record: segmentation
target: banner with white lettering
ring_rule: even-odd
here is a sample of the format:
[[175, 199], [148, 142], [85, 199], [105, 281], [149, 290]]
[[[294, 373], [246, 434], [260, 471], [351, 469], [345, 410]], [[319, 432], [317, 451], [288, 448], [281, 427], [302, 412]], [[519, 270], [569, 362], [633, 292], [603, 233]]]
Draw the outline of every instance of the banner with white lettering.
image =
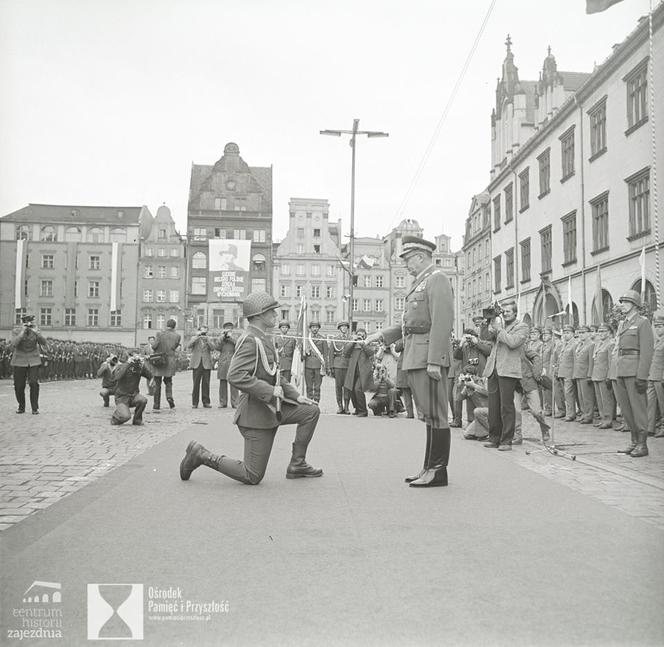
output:
[[251, 240], [241, 240], [211, 239], [209, 243], [209, 284], [208, 297], [210, 301], [241, 301], [247, 296], [250, 290], [250, 281], [249, 277], [251, 248]]

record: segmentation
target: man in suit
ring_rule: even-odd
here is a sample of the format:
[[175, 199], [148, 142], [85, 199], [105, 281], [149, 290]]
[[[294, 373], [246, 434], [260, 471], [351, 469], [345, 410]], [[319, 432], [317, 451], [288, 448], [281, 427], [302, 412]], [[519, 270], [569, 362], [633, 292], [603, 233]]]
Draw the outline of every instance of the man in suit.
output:
[[367, 332], [363, 329], [357, 329], [354, 338], [344, 346], [343, 355], [347, 360], [348, 364], [344, 386], [349, 392], [355, 410], [353, 414], [359, 417], [368, 417], [368, 410], [365, 392], [371, 390], [373, 386], [373, 370], [374, 348], [365, 342]]
[[296, 340], [294, 336], [289, 336], [290, 322], [282, 320], [279, 323], [280, 334], [275, 335], [274, 342], [279, 355], [279, 361], [280, 371], [285, 380], [290, 382], [292, 375], [292, 363], [296, 344]]
[[226, 408], [228, 405], [228, 393], [230, 388], [230, 402], [232, 408], [236, 408], [239, 395], [237, 390], [228, 380], [228, 371], [232, 357], [235, 351], [237, 338], [234, 332], [234, 326], [231, 320], [223, 323], [223, 333], [218, 342], [218, 349], [220, 352], [217, 368], [217, 376], [219, 380], [219, 408]]
[[286, 477], [290, 479], [320, 477], [323, 472], [306, 463], [306, 453], [321, 413], [316, 403], [301, 394], [288, 381], [278, 382], [278, 355], [269, 335], [276, 323], [278, 303], [273, 297], [265, 293], [258, 292], [248, 295], [243, 304], [243, 313], [249, 324], [243, 337], [239, 341], [228, 372], [228, 380], [240, 390], [241, 394], [234, 420], [244, 439], [244, 460], [236, 460], [223, 455], [215, 455], [195, 441], [190, 442], [180, 466], [180, 478], [187, 481], [195, 469], [204, 465], [242, 483], [254, 485], [259, 484], [265, 473], [276, 432], [281, 425], [297, 424], [291, 459], [286, 471]]
[[23, 315], [22, 320], [22, 326], [14, 330], [10, 345], [13, 350], [11, 362], [13, 369], [14, 389], [18, 407], [16, 413], [21, 414], [25, 412], [25, 391], [26, 381], [29, 385], [29, 394], [32, 414], [39, 414], [39, 372], [41, 364], [40, 347], [47, 347], [47, 341], [34, 323], [34, 315]]
[[514, 301], [504, 304], [502, 317], [493, 318], [489, 326], [489, 333], [496, 341], [487, 362], [484, 375], [488, 380], [489, 430], [489, 441], [483, 446], [506, 451], [511, 450], [515, 431], [515, 415], [514, 394], [517, 385], [522, 376], [522, 348], [528, 337], [528, 326], [517, 319], [517, 305]]
[[197, 408], [199, 403], [199, 394], [204, 408], [210, 408], [210, 376], [213, 363], [211, 352], [217, 348], [219, 340], [208, 336], [208, 327], [202, 324], [198, 329], [198, 334], [192, 337], [187, 346], [192, 352], [190, 362], [190, 366], [192, 370], [193, 387], [192, 394], [192, 408]]
[[308, 338], [304, 340], [303, 348], [306, 390], [308, 397], [316, 402], [320, 401], [320, 391], [322, 382], [322, 378], [325, 372], [325, 357], [327, 353], [327, 344], [320, 334], [320, 323], [317, 321], [312, 321], [309, 325], [310, 333]]
[[625, 317], [620, 323], [617, 333], [617, 343], [618, 351], [617, 362], [616, 397], [625, 421], [631, 432], [631, 443], [623, 450], [618, 451], [634, 457], [644, 457], [648, 455], [647, 440], [647, 400], [648, 376], [653, 355], [654, 341], [651, 324], [646, 318], [640, 315], [638, 309], [641, 305], [641, 296], [634, 290], [628, 290], [620, 297], [619, 301]]
[[348, 366], [348, 359], [343, 353], [344, 348], [349, 338], [349, 325], [347, 321], [342, 321], [337, 324], [338, 333], [337, 336], [331, 339], [328, 345], [328, 359], [327, 364], [335, 381], [335, 394], [338, 407], [337, 414], [349, 415], [349, 410], [350, 392], [344, 387]]
[[614, 341], [611, 334], [611, 328], [609, 324], [603, 323], [599, 325], [597, 334], [598, 338], [594, 344], [589, 369], [600, 414], [600, 422], [596, 425], [601, 429], [611, 429], [615, 404], [613, 392], [610, 386], [609, 371], [610, 357], [613, 350]]
[[448, 482], [447, 468], [449, 460], [451, 438], [448, 417], [448, 384], [447, 373], [452, 360], [451, 338], [454, 319], [454, 298], [449, 280], [443, 272], [434, 267], [432, 256], [436, 248], [435, 243], [413, 236], [403, 236], [401, 256], [414, 280], [407, 295], [403, 317], [403, 325], [388, 327], [369, 336], [367, 342], [382, 339], [385, 344], [391, 344], [403, 338], [404, 344], [402, 370], [405, 374], [419, 413], [423, 414], [427, 434], [424, 464], [419, 474], [404, 479], [412, 487], [425, 487], [446, 486]]
[[594, 392], [589, 371], [591, 358], [593, 351], [593, 343], [590, 337], [590, 327], [583, 325], [577, 329], [579, 340], [576, 345], [574, 352], [574, 359], [573, 378], [575, 382], [578, 396], [580, 403], [582, 416], [580, 420], [581, 424], [592, 424], [593, 420], [593, 410], [595, 405]]
[[166, 400], [172, 410], [175, 406], [172, 390], [172, 379], [177, 371], [176, 349], [180, 346], [181, 336], [175, 332], [176, 321], [170, 318], [166, 324], [166, 330], [158, 332], [151, 344], [154, 355], [158, 355], [161, 359], [154, 359], [150, 362], [154, 379], [153, 410], [160, 410], [162, 378], [164, 383]]
[[576, 417], [577, 399], [576, 385], [573, 378], [574, 370], [574, 352], [578, 341], [574, 337], [574, 327], [570, 324], [564, 324], [562, 334], [562, 343], [558, 353], [558, 378], [563, 380], [563, 386], [565, 402], [565, 422], [574, 422]]

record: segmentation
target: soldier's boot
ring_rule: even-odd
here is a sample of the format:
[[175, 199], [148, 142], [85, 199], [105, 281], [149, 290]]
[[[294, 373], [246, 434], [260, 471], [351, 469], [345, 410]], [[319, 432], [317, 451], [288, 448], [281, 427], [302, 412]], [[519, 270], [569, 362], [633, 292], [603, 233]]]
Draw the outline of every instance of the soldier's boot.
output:
[[626, 448], [621, 450], [617, 450], [618, 453], [631, 454], [635, 450], [638, 443], [638, 434], [630, 429], [631, 440], [630, 444]]
[[155, 386], [153, 398], [153, 410], [160, 410], [161, 394], [161, 385], [155, 385]]
[[343, 412], [346, 414], [350, 414], [349, 406], [350, 402], [350, 395], [348, 391], [344, 389], [343, 400]]
[[453, 407], [453, 421], [450, 426], [460, 428], [462, 427], [462, 412], [463, 400], [455, 400]]
[[18, 407], [16, 413], [24, 413], [25, 411], [26, 400], [25, 397], [25, 390], [20, 391], [15, 387], [15, 391]]
[[429, 464], [429, 468], [417, 479], [410, 483], [410, 487], [433, 487], [448, 486], [448, 480], [447, 467], [449, 459], [451, 439], [450, 429], [431, 429], [431, 447]]
[[166, 383], [165, 386], [165, 396], [170, 408], [172, 409], [175, 408], [175, 405], [172, 392], [172, 383]]
[[539, 424], [543, 442], [548, 442], [550, 439], [550, 426], [546, 422], [544, 418], [541, 414], [531, 411], [532, 415]]
[[213, 469], [217, 470], [218, 462], [221, 457], [213, 455], [212, 453], [199, 443], [195, 441], [191, 441], [187, 447], [185, 455], [180, 464], [180, 478], [185, 481], [189, 479], [193, 471], [202, 465], [205, 465]]
[[405, 483], [410, 483], [420, 479], [429, 468], [430, 462], [431, 453], [432, 445], [432, 429], [430, 425], [426, 425], [426, 437], [425, 456], [423, 466], [419, 473], [415, 475], [406, 477], [404, 480]]
[[402, 392], [402, 395], [406, 409], [407, 414], [407, 418], [414, 418], [414, 407], [413, 403], [412, 394], [409, 390]]
[[647, 439], [648, 435], [647, 431], [637, 433], [637, 442], [636, 446], [633, 451], [629, 455], [632, 457], [644, 457], [648, 455]]
[[29, 384], [31, 409], [33, 413], [38, 412], [39, 408], [39, 398], [40, 386], [38, 382], [33, 382]]
[[313, 467], [307, 463], [305, 459], [306, 455], [307, 445], [302, 443], [292, 443], [292, 456], [286, 472], [286, 478], [290, 479], [319, 477], [323, 475], [323, 470]]

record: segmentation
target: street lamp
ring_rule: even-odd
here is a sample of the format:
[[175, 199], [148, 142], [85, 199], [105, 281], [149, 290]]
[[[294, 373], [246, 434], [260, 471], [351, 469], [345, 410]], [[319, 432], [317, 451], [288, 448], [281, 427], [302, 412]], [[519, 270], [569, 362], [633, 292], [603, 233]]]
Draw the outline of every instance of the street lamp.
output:
[[351, 180], [350, 230], [350, 269], [349, 273], [350, 277], [349, 302], [349, 330], [353, 332], [353, 304], [354, 282], [354, 213], [355, 191], [355, 162], [356, 140], [356, 135], [366, 135], [370, 138], [375, 137], [388, 137], [389, 133], [378, 131], [358, 131], [359, 119], [353, 119], [353, 130], [321, 130], [320, 134], [340, 137], [343, 133], [351, 135], [350, 144], [352, 151]]

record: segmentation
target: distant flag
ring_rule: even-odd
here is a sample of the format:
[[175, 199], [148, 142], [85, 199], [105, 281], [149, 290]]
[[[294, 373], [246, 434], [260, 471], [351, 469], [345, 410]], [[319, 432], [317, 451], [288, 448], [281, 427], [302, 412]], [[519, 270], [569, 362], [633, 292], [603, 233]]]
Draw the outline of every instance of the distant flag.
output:
[[586, 13], [590, 14], [602, 12], [610, 7], [615, 4], [623, 0], [586, 0]]
[[646, 265], [645, 260], [646, 250], [644, 245], [642, 251], [639, 257], [639, 262], [641, 270], [641, 299], [643, 303], [645, 300], [646, 274]]
[[602, 323], [604, 320], [604, 313], [603, 300], [602, 287], [600, 266], [598, 263], [597, 267], [596, 282], [596, 302], [598, 317], [598, 323]]
[[573, 315], [573, 308], [572, 289], [572, 285], [571, 274], [568, 277], [568, 323], [574, 324]]
[[110, 311], [114, 312], [119, 309], [120, 299], [121, 271], [121, 250], [120, 243], [116, 242], [112, 242], [111, 261], [111, 278], [110, 301]]
[[293, 384], [299, 389], [303, 389], [304, 365], [304, 359], [302, 349], [302, 340], [306, 329], [307, 307], [305, 296], [302, 294], [298, 316], [296, 330], [297, 341], [295, 347], [292, 360], [291, 377]]
[[26, 259], [27, 253], [28, 241], [24, 239], [17, 240], [15, 276], [15, 308], [18, 310], [25, 307], [25, 295], [24, 288]]

